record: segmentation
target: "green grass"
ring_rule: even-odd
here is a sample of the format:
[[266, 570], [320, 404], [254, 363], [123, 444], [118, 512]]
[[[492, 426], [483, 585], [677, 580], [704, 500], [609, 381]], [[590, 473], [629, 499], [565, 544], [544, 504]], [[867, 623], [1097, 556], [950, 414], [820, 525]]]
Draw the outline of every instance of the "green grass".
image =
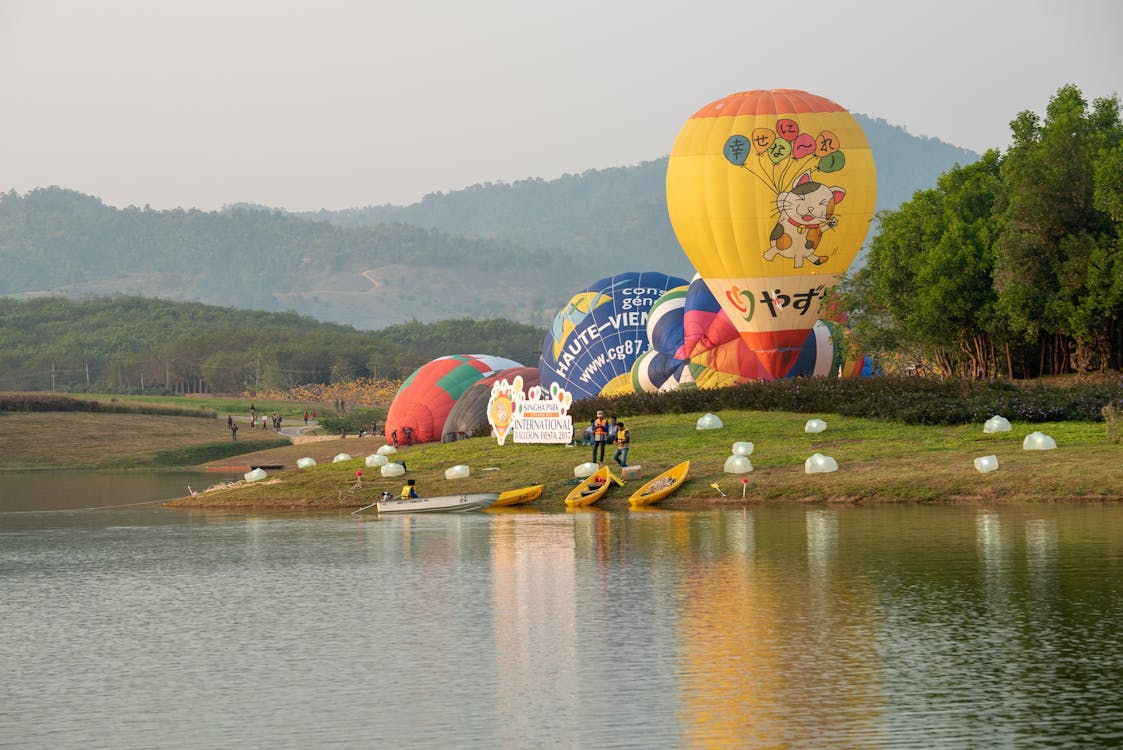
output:
[[251, 403], [255, 406], [257, 416], [276, 412], [286, 419], [290, 420], [302, 417], [304, 411], [314, 409], [321, 412], [325, 410], [323, 404], [286, 401], [240, 398], [223, 398], [206, 396], [154, 395], [120, 395], [67, 393], [67, 397], [105, 402], [116, 401], [137, 404], [151, 404], [211, 410], [223, 417], [230, 415], [249, 416]]
[[[725, 422], [723, 430], [697, 431], [694, 425], [703, 412], [632, 414], [614, 409], [627, 424], [633, 440], [630, 458], [647, 479], [688, 457], [692, 461], [691, 478], [665, 505], [740, 501], [743, 477], [748, 502], [982, 502], [1123, 501], [1123, 459], [1104, 422], [1012, 420], [1013, 432], [984, 435], [981, 423], [942, 425], [911, 424], [880, 418], [726, 408], [717, 412]], [[383, 479], [376, 468], [366, 468], [362, 459], [381, 443], [373, 438], [336, 440], [296, 445], [243, 430], [239, 441], [230, 441], [223, 412], [243, 416], [250, 402], [158, 396], [157, 402], [168, 406], [243, 407], [217, 410], [220, 418], [202, 419], [164, 414], [69, 412], [12, 412], [0, 414], [0, 469], [136, 467], [140, 468], [187, 467], [207, 463], [295, 466], [296, 458], [313, 455], [320, 464], [310, 470], [273, 472], [265, 483], [232, 486], [183, 504], [210, 508], [339, 509], [368, 504], [385, 488], [397, 493], [401, 479]], [[574, 482], [573, 467], [590, 459], [590, 448], [579, 446], [496, 444], [492, 438], [477, 438], [450, 444], [423, 444], [399, 452], [425, 495], [507, 490], [534, 484], [546, 485], [539, 507], [558, 507]], [[754, 442], [753, 472], [737, 476], [724, 473], [723, 465], [736, 441]], [[834, 456], [841, 469], [831, 474], [806, 475], [803, 462], [814, 452]], [[1059, 445], [1056, 451], [1023, 451], [1021, 438], [1036, 429], [1053, 436]], [[973, 458], [991, 454], [999, 457], [1000, 470], [984, 475], [974, 470]], [[602, 505], [622, 504], [639, 483], [630, 481], [628, 487], [611, 490]], [[471, 466], [471, 477], [461, 480], [445, 480], [444, 470], [459, 463]], [[829, 429], [817, 435], [803, 432], [809, 416], [824, 418]], [[254, 401], [260, 411], [272, 411], [278, 402]], [[291, 422], [306, 406], [287, 404]], [[333, 456], [346, 451], [354, 459], [331, 464]], [[149, 397], [128, 397], [129, 401], [153, 403]], [[365, 474], [361, 486], [356, 487], [355, 471]]]
[[[881, 420], [823, 415], [829, 429], [816, 435], [803, 432], [808, 415], [785, 412], [729, 411], [719, 413], [726, 426], [720, 430], [698, 431], [694, 425], [700, 414], [646, 415], [625, 418], [633, 438], [630, 463], [643, 466], [643, 478], [650, 478], [683, 459], [692, 459], [691, 477], [681, 490], [662, 505], [741, 501], [741, 477], [746, 478], [746, 499], [751, 502], [991, 502], [1091, 500], [1123, 501], [1123, 467], [1117, 447], [1109, 442], [1102, 422], [1015, 423], [1013, 432], [985, 435], [981, 424], [952, 426], [905, 425]], [[590, 459], [590, 448], [546, 445], [497, 445], [493, 439], [478, 438], [449, 444], [426, 444], [398, 452], [425, 495], [504, 490], [540, 483], [547, 485], [539, 506], [559, 506], [573, 483], [573, 467]], [[402, 479], [381, 479], [377, 468], [365, 468], [363, 459], [378, 443], [350, 440], [320, 445], [320, 450], [364, 450], [350, 461], [272, 474], [270, 483], [244, 485], [203, 496], [196, 505], [227, 508], [347, 508], [369, 503], [384, 489], [399, 490]], [[750, 457], [755, 470], [747, 475], [728, 475], [722, 469], [735, 441], [753, 441], [756, 450]], [[1036, 429], [1053, 436], [1059, 445], [1056, 451], [1023, 451], [1021, 438]], [[815, 452], [835, 457], [841, 469], [831, 474], [805, 474], [804, 461]], [[975, 456], [998, 455], [1000, 470], [982, 475], [973, 466]], [[632, 480], [625, 488], [612, 490], [602, 504], [621, 503], [640, 483]], [[445, 480], [444, 470], [460, 463], [471, 467], [471, 477], [461, 480]], [[355, 489], [355, 471], [365, 472], [361, 488]], [[257, 463], [268, 463], [267, 454], [256, 454]], [[711, 486], [716, 483], [730, 497], [724, 498]]]

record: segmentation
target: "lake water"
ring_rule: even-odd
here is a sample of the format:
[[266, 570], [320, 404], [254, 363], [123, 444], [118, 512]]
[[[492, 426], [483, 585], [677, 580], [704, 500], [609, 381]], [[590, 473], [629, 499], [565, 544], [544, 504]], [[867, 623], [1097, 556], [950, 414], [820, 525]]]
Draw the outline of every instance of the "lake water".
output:
[[783, 507], [689, 511], [600, 509], [405, 516], [212, 515], [149, 507], [0, 513], [0, 746], [23, 748], [574, 748], [1107, 747], [1123, 742], [1123, 507], [1094, 505], [1006, 507]]

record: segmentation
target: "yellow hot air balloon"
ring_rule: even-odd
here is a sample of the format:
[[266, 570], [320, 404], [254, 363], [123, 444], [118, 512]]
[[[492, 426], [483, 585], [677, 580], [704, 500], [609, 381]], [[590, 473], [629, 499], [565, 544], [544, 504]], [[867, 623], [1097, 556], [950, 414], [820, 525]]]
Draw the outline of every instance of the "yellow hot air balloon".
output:
[[819, 315], [822, 299], [851, 264], [867, 234], [875, 210], [875, 161], [859, 124], [843, 107], [825, 98], [799, 90], [762, 90], [736, 93], [704, 106], [685, 123], [671, 151], [667, 174], [668, 213], [678, 239], [692, 263], [767, 372], [779, 379], [789, 372]]

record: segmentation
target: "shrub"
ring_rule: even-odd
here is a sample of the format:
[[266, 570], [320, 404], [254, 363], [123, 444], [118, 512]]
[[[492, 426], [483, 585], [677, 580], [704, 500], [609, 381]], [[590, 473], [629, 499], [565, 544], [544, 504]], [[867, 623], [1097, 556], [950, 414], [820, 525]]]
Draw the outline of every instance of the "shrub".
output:
[[1110, 404], [1103, 407], [1102, 412], [1106, 426], [1108, 439], [1112, 442], [1116, 443], [1123, 442], [1123, 400], [1117, 404]]
[[1053, 383], [994, 381], [968, 381], [949, 378], [887, 377], [868, 378], [798, 378], [747, 383], [723, 389], [686, 389], [664, 393], [642, 393], [609, 398], [592, 398], [575, 403], [571, 411], [575, 423], [589, 420], [598, 408], [615, 415], [714, 412], [724, 409], [777, 410], [804, 413], [832, 413], [848, 416], [900, 421], [911, 424], [948, 425], [981, 422], [997, 414], [1013, 421], [1036, 422], [1065, 421], [1099, 421], [1106, 418], [1105, 405], [1123, 402], [1123, 377], [1116, 376], [1096, 381]]
[[372, 420], [377, 420], [380, 434], [384, 426], [384, 415], [379, 411], [372, 409], [357, 409], [343, 414], [333, 413], [323, 414], [318, 417], [317, 421], [320, 426], [332, 433], [337, 433], [342, 429], [349, 433], [356, 433], [361, 429], [369, 433]]

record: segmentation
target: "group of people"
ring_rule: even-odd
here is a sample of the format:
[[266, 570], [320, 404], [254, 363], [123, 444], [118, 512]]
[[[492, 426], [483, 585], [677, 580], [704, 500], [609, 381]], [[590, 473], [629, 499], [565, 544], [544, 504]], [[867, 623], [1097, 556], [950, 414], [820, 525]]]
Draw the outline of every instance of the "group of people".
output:
[[627, 467], [628, 455], [630, 447], [630, 434], [623, 421], [619, 421], [616, 416], [606, 416], [604, 411], [598, 410], [590, 425], [585, 429], [583, 444], [592, 446], [592, 463], [603, 463], [607, 444], [614, 444], [616, 448], [613, 459], [620, 467]]
[[251, 417], [250, 422], [251, 430], [256, 429], [266, 430], [271, 422], [273, 430], [280, 431], [281, 428], [282, 418], [280, 414], [275, 412], [270, 415], [261, 414], [259, 423], [257, 416], [251, 408]]

